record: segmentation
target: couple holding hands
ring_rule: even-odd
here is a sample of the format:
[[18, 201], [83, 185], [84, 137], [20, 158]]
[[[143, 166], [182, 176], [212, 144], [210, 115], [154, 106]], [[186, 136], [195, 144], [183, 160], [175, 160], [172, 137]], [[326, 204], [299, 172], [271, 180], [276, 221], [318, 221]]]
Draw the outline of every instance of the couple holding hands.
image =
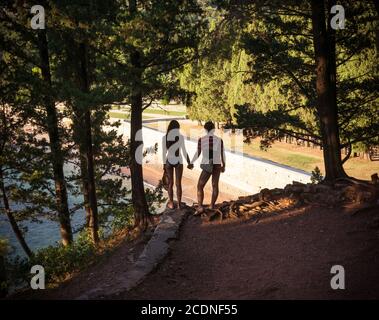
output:
[[175, 181], [177, 197], [177, 202], [180, 209], [183, 205], [181, 201], [182, 195], [183, 156], [188, 161], [187, 169], [193, 169], [193, 163], [202, 155], [200, 167], [202, 170], [197, 185], [198, 214], [204, 211], [203, 203], [204, 197], [204, 188], [210, 177], [212, 177], [212, 194], [210, 208], [214, 208], [219, 192], [219, 180], [221, 172], [225, 172], [225, 154], [223, 140], [214, 134], [215, 128], [213, 122], [209, 121], [205, 123], [204, 127], [206, 135], [198, 139], [197, 150], [191, 162], [185, 147], [185, 139], [180, 133], [180, 125], [178, 121], [172, 120], [168, 126], [166, 135], [163, 138], [162, 144], [164, 169], [164, 173], [162, 181], [165, 188], [168, 192], [168, 199], [167, 207], [171, 209], [175, 207], [173, 199], [173, 195], [174, 175]]

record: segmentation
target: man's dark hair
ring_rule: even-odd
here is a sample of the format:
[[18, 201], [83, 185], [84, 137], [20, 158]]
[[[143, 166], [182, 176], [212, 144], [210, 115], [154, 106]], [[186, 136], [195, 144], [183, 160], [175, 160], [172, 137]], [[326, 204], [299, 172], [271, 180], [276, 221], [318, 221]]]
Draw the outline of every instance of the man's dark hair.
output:
[[211, 121], [209, 121], [205, 123], [204, 126], [205, 130], [207, 130], [209, 132], [214, 129], [215, 129], [215, 126], [213, 122]]

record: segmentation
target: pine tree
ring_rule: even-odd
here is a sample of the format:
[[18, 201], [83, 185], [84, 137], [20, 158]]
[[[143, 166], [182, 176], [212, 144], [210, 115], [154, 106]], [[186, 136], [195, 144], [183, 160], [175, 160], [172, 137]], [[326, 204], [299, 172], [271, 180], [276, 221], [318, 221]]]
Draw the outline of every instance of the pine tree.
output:
[[10, 204], [8, 193], [9, 185], [8, 187], [5, 179], [10, 177], [9, 171], [11, 171], [14, 164], [15, 159], [10, 160], [10, 155], [15, 156], [14, 149], [14, 145], [17, 145], [17, 137], [23, 132], [19, 129], [24, 125], [25, 119], [17, 117], [17, 113], [10, 114], [10, 108], [3, 104], [1, 107], [0, 116], [1, 129], [0, 134], [0, 189], [2, 196], [3, 208], [0, 208], [0, 211], [4, 211], [8, 219], [12, 229], [23, 250], [28, 257], [32, 257], [32, 252], [27, 243], [24, 237], [24, 234], [19, 226], [16, 218]]
[[[324, 158], [326, 173], [325, 180], [333, 180], [346, 176], [342, 164], [348, 158], [341, 160], [340, 149], [363, 142], [368, 145], [377, 143], [378, 122], [377, 117], [377, 80], [378, 74], [377, 64], [370, 62], [375, 60], [375, 23], [372, 5], [361, 3], [342, 2], [347, 16], [345, 29], [335, 31], [330, 26], [332, 15], [329, 11], [335, 2], [328, 0], [325, 7], [322, 1], [312, 6], [294, 1], [283, 2], [273, 1], [264, 7], [262, 2], [247, 1], [242, 4], [231, 1], [226, 7], [230, 19], [239, 21], [245, 29], [241, 38], [241, 46], [251, 56], [249, 82], [263, 86], [273, 81], [280, 85], [280, 93], [291, 98], [290, 103], [279, 104], [268, 111], [257, 110], [249, 101], [237, 108], [237, 121], [241, 127], [248, 129], [246, 133], [252, 136], [260, 135], [264, 137], [263, 143], [268, 143], [286, 134], [302, 140], [321, 145], [324, 151]], [[367, 61], [358, 68], [354, 61]]]
[[142, 163], [142, 141], [138, 141], [137, 134], [142, 129], [142, 112], [156, 99], [160, 99], [168, 89], [166, 80], [171, 71], [181, 67], [196, 57], [196, 47], [198, 40], [197, 32], [202, 24], [201, 10], [193, 0], [169, 1], [144, 1], [130, 0], [127, 6], [120, 5], [120, 9], [118, 18], [121, 22], [116, 31], [117, 37], [113, 46], [123, 53], [117, 57], [117, 68], [128, 75], [127, 79], [120, 77], [125, 89], [125, 101], [131, 105], [130, 158], [131, 163], [132, 197], [136, 226], [146, 228], [149, 221], [149, 212], [144, 189]]
[[[11, 77], [6, 81], [18, 81], [20, 87], [25, 87], [26, 95], [30, 93], [32, 105], [29, 105], [27, 110], [30, 112], [27, 116], [37, 117], [35, 123], [41, 124], [41, 119], [47, 119], [43, 125], [47, 130], [49, 137], [50, 160], [53, 168], [53, 177], [55, 184], [55, 195], [56, 207], [58, 214], [63, 245], [69, 245], [72, 241], [72, 233], [70, 221], [70, 214], [68, 209], [67, 194], [63, 169], [63, 161], [55, 104], [56, 98], [51, 87], [51, 80], [49, 56], [45, 31], [35, 32], [30, 28], [27, 22], [27, 12], [21, 7], [3, 7], [1, 12], [3, 31], [1, 35], [5, 43], [10, 44], [7, 48], [7, 54], [14, 54], [20, 58], [11, 61], [21, 64], [13, 67], [7, 74]], [[4, 103], [12, 105], [18, 99], [17, 95], [6, 95], [13, 100], [5, 100]], [[36, 107], [37, 111], [33, 110], [37, 104], [43, 105], [46, 112], [46, 118], [44, 112]], [[43, 93], [40, 97], [35, 96], [34, 89]], [[35, 68], [40, 68], [41, 74], [38, 73]], [[16, 67], [18, 74], [12, 73]], [[28, 44], [20, 47], [21, 43]], [[19, 94], [25, 93], [20, 90]]]

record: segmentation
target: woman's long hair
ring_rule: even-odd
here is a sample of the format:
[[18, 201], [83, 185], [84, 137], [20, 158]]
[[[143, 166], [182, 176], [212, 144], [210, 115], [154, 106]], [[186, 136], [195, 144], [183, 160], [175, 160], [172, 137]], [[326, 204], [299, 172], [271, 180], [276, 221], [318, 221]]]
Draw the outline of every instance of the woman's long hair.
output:
[[[171, 130], [177, 129], [179, 133], [180, 126], [179, 122], [176, 120], [171, 120], [168, 126], [166, 134], [166, 148], [168, 149], [175, 143], [179, 140], [179, 137], [177, 133], [175, 136], [175, 140], [168, 140], [167, 138]], [[178, 157], [179, 153], [179, 150], [178, 149], [175, 153]]]

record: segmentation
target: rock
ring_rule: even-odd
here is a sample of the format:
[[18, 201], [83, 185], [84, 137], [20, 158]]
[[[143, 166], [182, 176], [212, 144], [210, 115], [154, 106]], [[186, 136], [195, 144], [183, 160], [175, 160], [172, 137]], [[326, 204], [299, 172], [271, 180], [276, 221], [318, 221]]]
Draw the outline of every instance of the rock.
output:
[[239, 213], [244, 212], [249, 210], [249, 208], [243, 205], [241, 205], [238, 207], [238, 211]]
[[271, 197], [271, 190], [270, 190], [266, 188], [261, 190], [259, 196], [261, 197], [259, 198], [262, 202], [262, 200], [269, 200]]
[[245, 207], [247, 207], [249, 210], [255, 208], [262, 206], [265, 202], [264, 200], [260, 200], [262, 201], [257, 201], [250, 204], [246, 204]]
[[300, 186], [305, 187], [305, 184], [297, 181], [293, 181], [292, 185], [296, 186]]
[[307, 193], [314, 193], [315, 191], [315, 185], [310, 183], [309, 183], [305, 185], [304, 192]]
[[343, 192], [343, 196], [347, 201], [360, 203], [365, 202], [371, 202], [376, 200], [378, 195], [378, 191], [379, 190], [374, 187], [357, 184], [353, 185], [351, 185], [344, 188]]
[[305, 186], [305, 185], [296, 184], [298, 185], [292, 185], [288, 184], [290, 185], [286, 185], [284, 189], [284, 193], [287, 195], [290, 195], [294, 193], [296, 194], [304, 192]]
[[320, 193], [327, 193], [331, 191], [331, 186], [330, 186], [323, 184], [318, 184], [314, 186], [314, 188], [315, 192]]

